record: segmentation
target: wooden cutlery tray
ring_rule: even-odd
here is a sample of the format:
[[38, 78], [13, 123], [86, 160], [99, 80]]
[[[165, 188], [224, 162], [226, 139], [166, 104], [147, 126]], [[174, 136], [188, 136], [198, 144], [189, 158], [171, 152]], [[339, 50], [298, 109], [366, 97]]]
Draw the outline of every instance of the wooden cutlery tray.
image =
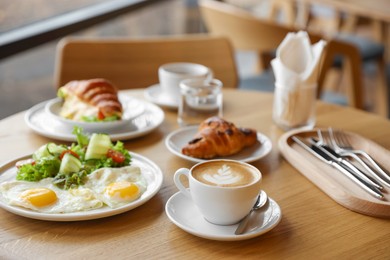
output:
[[[375, 198], [366, 192], [345, 176], [341, 172], [321, 161], [305, 150], [293, 141], [291, 137], [295, 135], [302, 138], [317, 137], [317, 129], [312, 130], [300, 131], [291, 131], [284, 134], [279, 140], [279, 149], [286, 160], [302, 174], [335, 201], [345, 207], [356, 212], [371, 216], [389, 218], [390, 216], [390, 188], [385, 186], [383, 193], [385, 197], [384, 201]], [[390, 152], [379, 145], [354, 133], [346, 132], [354, 148], [361, 149], [369, 153], [381, 166], [390, 171]]]

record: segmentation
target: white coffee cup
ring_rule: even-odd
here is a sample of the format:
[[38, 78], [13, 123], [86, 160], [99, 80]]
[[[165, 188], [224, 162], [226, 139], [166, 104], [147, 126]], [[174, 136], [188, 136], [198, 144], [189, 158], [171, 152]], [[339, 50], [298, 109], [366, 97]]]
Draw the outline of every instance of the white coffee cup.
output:
[[164, 94], [172, 100], [178, 102], [180, 95], [180, 82], [185, 79], [194, 79], [198, 78], [201, 79], [205, 79], [212, 78], [213, 74], [210, 68], [200, 64], [183, 62], [177, 62], [175, 63], [168, 63], [163, 65], [159, 67], [158, 71], [160, 86]]
[[[247, 215], [253, 206], [259, 193], [262, 176], [260, 171], [252, 165], [243, 162], [231, 160], [211, 160], [206, 162], [202, 162], [195, 165], [190, 169], [182, 168], [176, 171], [174, 177], [175, 186], [186, 196], [191, 199], [198, 208], [205, 219], [211, 223], [219, 225], [229, 225], [237, 223]], [[189, 181], [189, 190], [185, 187], [180, 177], [185, 175]]]

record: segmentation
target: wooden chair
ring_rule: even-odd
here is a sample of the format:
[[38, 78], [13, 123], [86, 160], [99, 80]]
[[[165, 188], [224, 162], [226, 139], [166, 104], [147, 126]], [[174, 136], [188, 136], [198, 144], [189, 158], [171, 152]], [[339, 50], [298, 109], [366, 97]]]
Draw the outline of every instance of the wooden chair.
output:
[[[210, 33], [216, 35], [229, 37], [235, 49], [242, 50], [253, 50], [260, 54], [260, 61], [264, 61], [264, 53], [269, 53], [275, 50], [284, 38], [288, 32], [296, 31], [296, 28], [278, 24], [268, 20], [261, 19], [242, 9], [232, 5], [217, 1], [209, 0], [200, 0], [199, 3], [204, 21]], [[362, 74], [360, 53], [356, 46], [336, 39], [327, 39], [328, 43], [323, 58], [322, 68], [319, 77], [319, 88], [318, 95], [320, 97], [327, 72], [331, 69], [335, 56], [342, 55], [349, 67], [349, 74], [351, 75], [352, 83], [347, 89], [348, 104], [356, 108], [364, 109], [363, 89], [361, 76]], [[310, 33], [311, 40], [315, 42], [323, 37]]]
[[274, 52], [275, 49], [285, 37], [287, 33], [293, 31], [292, 27], [283, 27], [276, 24], [259, 19], [247, 11], [233, 5], [217, 1], [205, 0], [206, 1], [200, 0], [199, 4], [202, 16], [206, 26], [209, 32], [214, 35], [229, 37], [232, 43], [234, 48], [239, 50], [256, 51], [259, 55], [258, 59], [259, 63], [258, 66], [260, 70], [268, 66], [268, 55], [270, 52]]
[[105, 78], [113, 82], [119, 89], [140, 88], [145, 88], [158, 83], [158, 69], [160, 65], [172, 62], [190, 62], [202, 64], [211, 68], [216, 78], [220, 79], [227, 88], [237, 88], [238, 80], [237, 70], [233, 50], [230, 41], [225, 37], [205, 35], [186, 35], [178, 37], [159, 37], [143, 39], [93, 39], [65, 38], [57, 45], [57, 55], [55, 73], [55, 83], [57, 88], [72, 80], [96, 78]]
[[[328, 39], [336, 39], [356, 46], [358, 50], [360, 59], [355, 59], [354, 63], [344, 62], [343, 57], [337, 56], [334, 61], [332, 66], [338, 74], [338, 82], [333, 82], [332, 89], [337, 90], [343, 85], [339, 83], [342, 75], [346, 82], [340, 81], [344, 84], [358, 84], [370, 91], [374, 92], [374, 111], [384, 116], [388, 116], [389, 107], [388, 100], [387, 80], [385, 75], [386, 57], [385, 48], [383, 44], [383, 36], [380, 35], [381, 30], [380, 25], [374, 20], [370, 22], [373, 27], [374, 39], [371, 39], [357, 35], [355, 31], [359, 20], [363, 17], [358, 17], [352, 13], [343, 13], [329, 6], [324, 5], [323, 8], [327, 8], [332, 15], [324, 19], [312, 14], [311, 11], [316, 5], [308, 0], [301, 1], [298, 6], [298, 1], [284, 0], [270, 0], [270, 6], [269, 19], [275, 21], [280, 14], [286, 17], [284, 24], [291, 26], [293, 25], [311, 32], [319, 33]], [[376, 83], [372, 86], [365, 86], [361, 83], [363, 72], [361, 68], [358, 69], [362, 73], [357, 73], [357, 67], [361, 67], [368, 63], [374, 63], [377, 67]], [[322, 21], [313, 27], [312, 24], [317, 22]]]

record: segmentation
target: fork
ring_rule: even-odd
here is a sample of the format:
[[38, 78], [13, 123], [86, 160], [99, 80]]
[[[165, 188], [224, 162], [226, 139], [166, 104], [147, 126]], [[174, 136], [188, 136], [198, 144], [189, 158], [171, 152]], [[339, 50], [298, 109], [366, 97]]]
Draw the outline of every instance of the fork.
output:
[[[354, 149], [350, 143], [348, 138], [344, 132], [340, 131], [334, 132], [332, 128], [328, 128], [329, 137], [330, 141], [336, 152], [343, 156], [350, 156], [363, 166], [366, 170], [370, 172], [373, 177], [377, 177], [377, 175], [359, 156], [359, 155], [366, 159], [376, 170], [382, 177], [377, 179], [383, 182], [388, 185], [390, 185], [390, 178], [386, 172], [381, 168], [369, 154], [362, 150]], [[382, 179], [387, 179], [385, 180]]]
[[353, 172], [355, 175], [363, 181], [372, 186], [380, 190], [383, 190], [383, 185], [382, 187], [379, 183], [384, 182], [370, 169], [368, 170], [371, 170], [370, 174], [374, 176], [376, 181], [369, 177], [353, 164], [352, 164], [348, 158], [344, 158], [347, 156], [342, 156], [334, 149], [332, 149], [328, 141], [328, 145], [322, 134], [320, 129], [317, 129], [317, 135], [319, 139], [320, 140], [316, 141], [312, 139], [315, 143], [316, 146], [320, 146], [324, 148], [324, 149], [332, 154], [336, 154], [334, 157], [337, 162], [343, 165]]

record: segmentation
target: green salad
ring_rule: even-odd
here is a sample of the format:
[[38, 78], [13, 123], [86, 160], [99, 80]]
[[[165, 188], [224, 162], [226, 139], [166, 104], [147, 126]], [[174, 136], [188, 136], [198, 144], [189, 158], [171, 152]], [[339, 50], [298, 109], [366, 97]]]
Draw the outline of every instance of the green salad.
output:
[[94, 133], [90, 137], [84, 134], [80, 127], [75, 127], [73, 133], [76, 137], [78, 143], [73, 143], [69, 146], [50, 143], [44, 145], [34, 152], [31, 159], [23, 161], [17, 163], [17, 175], [15, 179], [36, 182], [49, 177], [54, 178], [54, 183], [59, 187], [65, 189], [74, 188], [80, 185], [83, 185], [87, 175], [97, 169], [105, 167], [121, 167], [131, 165], [131, 157], [128, 151], [124, 148], [124, 144], [118, 140], [114, 145], [108, 134], [100, 134]]

